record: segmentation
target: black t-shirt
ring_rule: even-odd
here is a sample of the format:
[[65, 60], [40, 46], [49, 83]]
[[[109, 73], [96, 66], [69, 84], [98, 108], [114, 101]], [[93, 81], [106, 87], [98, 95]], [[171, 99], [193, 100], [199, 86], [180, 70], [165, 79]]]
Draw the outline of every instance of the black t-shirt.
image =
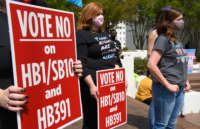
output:
[[[0, 87], [1, 89], [5, 89], [9, 87], [9, 86], [13, 84], [12, 64], [11, 60], [10, 45], [9, 39], [8, 24], [7, 17], [5, 13], [0, 12], [0, 63]], [[16, 113], [14, 112], [9, 111], [0, 107], [0, 129], [16, 129], [17, 127], [16, 117]]]
[[90, 74], [90, 76], [91, 74], [93, 79], [95, 82], [96, 76], [96, 71], [99, 70], [114, 68], [116, 63], [115, 57], [116, 55], [116, 48], [113, 41], [110, 39], [109, 38], [108, 34], [104, 32], [100, 33], [93, 33], [89, 31], [85, 30], [79, 30], [76, 35], [77, 41], [77, 48], [78, 60], [79, 58], [82, 62], [83, 66], [83, 77], [84, 77]]
[[0, 67], [0, 88], [2, 89], [6, 89], [9, 85], [13, 84], [12, 79], [13, 81], [12, 68], [11, 57], [10, 48], [9, 35], [8, 28], [8, 24], [7, 17], [5, 13], [0, 12], [0, 29], [1, 27], [0, 32], [0, 62], [1, 60]]
[[[162, 54], [162, 56], [158, 64], [158, 66], [160, 70], [163, 75], [170, 83], [179, 85], [180, 86], [185, 86], [185, 85], [187, 78], [187, 71], [188, 59], [189, 59], [185, 51], [181, 42], [175, 43], [168, 40], [164, 35], [160, 35], [156, 40], [153, 49], [154, 50], [160, 51]], [[155, 78], [154, 81], [156, 81]]]

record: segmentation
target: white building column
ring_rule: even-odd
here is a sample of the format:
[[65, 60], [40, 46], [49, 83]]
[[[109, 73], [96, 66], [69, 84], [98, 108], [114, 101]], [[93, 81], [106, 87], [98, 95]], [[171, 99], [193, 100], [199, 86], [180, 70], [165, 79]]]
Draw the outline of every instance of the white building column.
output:
[[133, 98], [135, 98], [137, 89], [136, 86], [136, 82], [134, 76], [133, 78], [134, 68], [134, 59], [133, 55], [128, 52], [124, 52], [121, 54], [125, 57], [122, 59], [121, 60], [122, 64], [125, 69], [126, 81], [128, 81], [127, 95]]

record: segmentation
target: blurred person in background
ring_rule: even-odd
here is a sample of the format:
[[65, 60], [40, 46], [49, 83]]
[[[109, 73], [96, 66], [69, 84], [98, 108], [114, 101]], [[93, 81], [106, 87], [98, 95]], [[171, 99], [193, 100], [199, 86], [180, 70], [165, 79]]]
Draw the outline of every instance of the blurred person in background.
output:
[[187, 79], [187, 69], [188, 59], [184, 50], [181, 42], [177, 40], [175, 36], [176, 32], [184, 28], [183, 13], [179, 9], [172, 7], [166, 7], [161, 9], [163, 12], [158, 18], [156, 22], [156, 29], [158, 34], [158, 38], [156, 40], [149, 59], [147, 66], [152, 76], [153, 81], [152, 92], [152, 101], [154, 102], [150, 105], [154, 107], [154, 112], [155, 121], [153, 125], [153, 129], [174, 129], [175, 127], [177, 118], [182, 108], [184, 100], [184, 90], [190, 90], [190, 85]]

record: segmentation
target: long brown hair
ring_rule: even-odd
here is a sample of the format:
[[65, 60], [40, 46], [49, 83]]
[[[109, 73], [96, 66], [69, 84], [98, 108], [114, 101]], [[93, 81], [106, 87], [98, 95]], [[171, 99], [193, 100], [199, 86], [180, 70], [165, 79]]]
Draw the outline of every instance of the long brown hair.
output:
[[176, 43], [178, 42], [175, 36], [175, 32], [172, 30], [170, 26], [171, 26], [171, 24], [173, 21], [175, 19], [181, 15], [183, 14], [182, 11], [174, 7], [163, 7], [165, 8], [161, 8], [159, 13], [157, 14], [156, 23], [156, 27], [158, 35], [163, 34], [171, 41], [175, 42]]
[[0, 3], [0, 10], [1, 12], [5, 12], [6, 8], [6, 4], [5, 0], [1, 0]]
[[[92, 24], [92, 18], [93, 18], [99, 14], [100, 14], [102, 10], [102, 6], [98, 3], [96, 2], [92, 2], [87, 5], [86, 6], [82, 11], [80, 16], [78, 22], [77, 30], [80, 30], [85, 29], [83, 30], [87, 29], [91, 29], [90, 28]], [[101, 31], [103, 31], [104, 30], [102, 26]]]

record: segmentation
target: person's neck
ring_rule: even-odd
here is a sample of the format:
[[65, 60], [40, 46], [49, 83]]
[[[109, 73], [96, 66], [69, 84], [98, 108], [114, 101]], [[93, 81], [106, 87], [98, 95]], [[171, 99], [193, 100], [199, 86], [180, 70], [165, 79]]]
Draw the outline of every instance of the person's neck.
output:
[[176, 29], [171, 27], [172, 28], [169, 28], [170, 31], [174, 33], [178, 32], [177, 31]]
[[91, 32], [96, 33], [99, 31], [99, 28], [93, 25], [92, 25], [90, 29]]
[[175, 35], [177, 31], [176, 29], [172, 29], [172, 30], [174, 33]]

